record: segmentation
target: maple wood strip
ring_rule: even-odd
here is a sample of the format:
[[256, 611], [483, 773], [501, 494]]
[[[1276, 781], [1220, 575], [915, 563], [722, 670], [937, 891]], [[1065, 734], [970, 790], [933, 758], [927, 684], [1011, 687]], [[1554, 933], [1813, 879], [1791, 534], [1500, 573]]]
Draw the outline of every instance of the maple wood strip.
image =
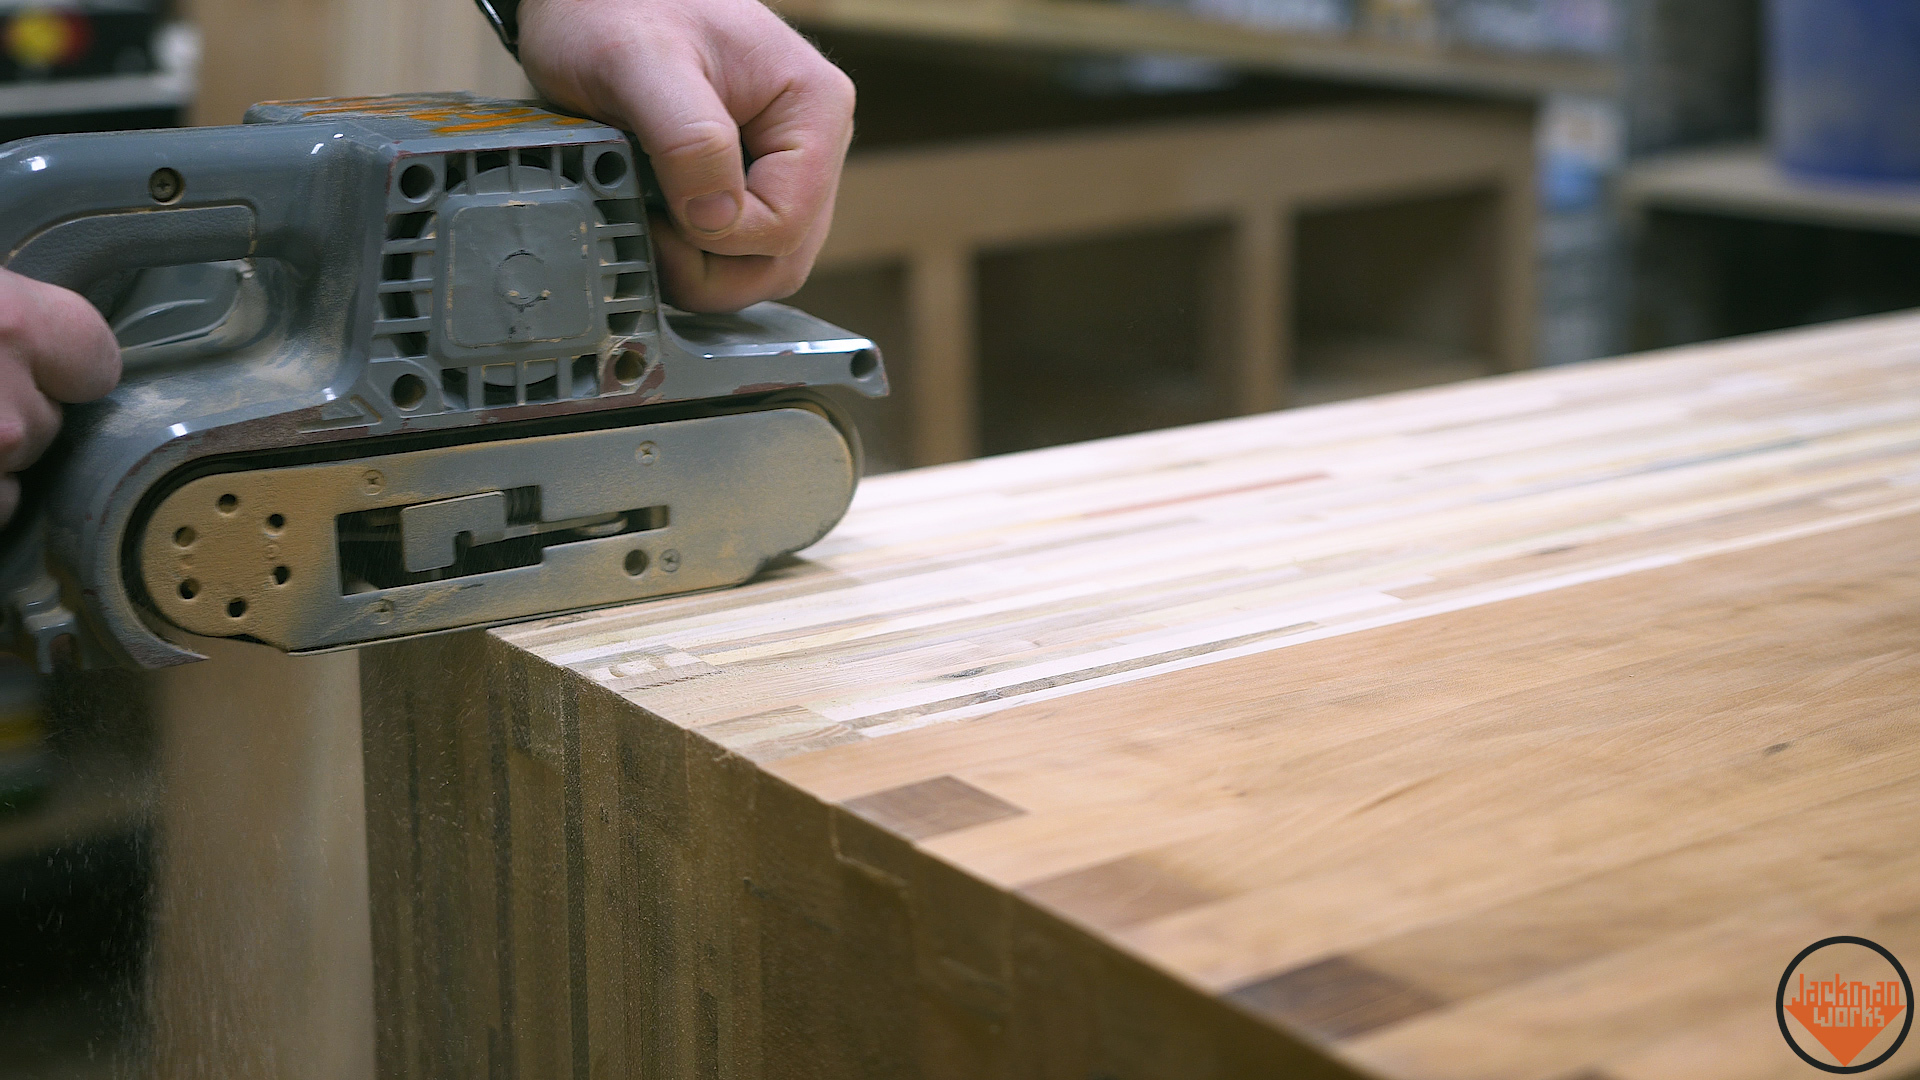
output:
[[[1193, 671], [1166, 678], [1167, 693], [1191, 695], [1188, 715], [1164, 717], [1152, 730], [1163, 733], [1168, 743], [1139, 758], [1151, 762], [1182, 751], [1184, 733], [1222, 728], [1244, 742], [1249, 753], [1272, 734], [1245, 719], [1266, 709], [1325, 710], [1343, 706], [1340, 694], [1365, 674], [1334, 680], [1310, 678], [1303, 658], [1240, 659], [1224, 672]], [[1446, 664], [1483, 635], [1485, 624], [1468, 621], [1410, 626], [1395, 634], [1405, 647], [1396, 653], [1403, 669], [1392, 683], [1374, 689], [1374, 695], [1420, 701], [1424, 715], [1441, 716], [1449, 709], [1483, 708], [1489, 699], [1534, 690], [1534, 680], [1559, 681], [1568, 677], [1557, 641], [1583, 641], [1586, 626], [1543, 624], [1533, 653], [1512, 652], [1504, 659], [1501, 680], [1450, 678]], [[853, 784], [924, 769], [928, 746], [972, 776], [986, 763], [1003, 759], [1016, 765], [1023, 752], [1058, 753], [1071, 760], [1071, 749], [1084, 739], [1118, 737], [1099, 726], [1074, 733], [1055, 722], [1069, 702], [1035, 714], [1049, 720], [1032, 724], [1016, 747], [994, 737], [1009, 726], [1018, 728], [1021, 717], [978, 723], [944, 738], [902, 743], [885, 740], [835, 758], [779, 762], [770, 768], [825, 793], [861, 794], [838, 786], [840, 777]], [[1631, 600], [1611, 605], [1634, 635], [1615, 644], [1603, 657], [1609, 669], [1631, 663], [1653, 661], [1688, 638], [1641, 634]], [[1356, 639], [1340, 644], [1326, 643], [1320, 655], [1337, 658], [1326, 666], [1361, 671], [1378, 648], [1372, 639]], [[1308, 740], [1353, 737], [1351, 728], [1316, 723], [1287, 731], [1288, 740]], [[1140, 723], [1124, 708], [1103, 714], [1090, 705], [1080, 718], [1081, 724], [1121, 727]], [[1287, 672], [1291, 677], [1264, 685], [1235, 675], [1271, 670]], [[1533, 611], [1551, 612], [1558, 601], [1550, 594], [1529, 602]], [[1881, 534], [1905, 543], [1899, 527], [1882, 527]], [[1668, 570], [1668, 580], [1688, 580], [1692, 570]], [[1370, 707], [1366, 698], [1354, 698], [1348, 708]], [[1126, 700], [1124, 694], [1110, 692], [1103, 700]], [[1829, 542], [1850, 551], [1853, 541]], [[1741, 588], [1737, 576], [1728, 588]]]
[[1616, 1080], [1809, 1080], [1815, 1072], [1785, 1049], [1774, 1017], [1743, 1009], [1716, 1021], [1703, 1022], [1621, 1053], [1607, 1061], [1605, 1075]]
[[[1641, 856], [1825, 802], [1841, 783], [1856, 789], [1911, 778], [1920, 768], [1911, 734], [1920, 717], [1900, 704], [1920, 672], [1920, 654], [1887, 640], [1920, 591], [1909, 519], [1524, 600], [1450, 617], [1457, 640], [1480, 639], [1479, 662], [1505, 666], [1506, 656], [1553, 651], [1555, 639], [1540, 636], [1554, 604], [1578, 603], [1582, 621], [1561, 629], [1599, 659], [1655, 629], [1672, 656], [1496, 698], [1478, 723], [1440, 713], [1421, 726], [1430, 751], [1406, 755], [1405, 780], [1437, 778], [1370, 814], [1354, 815], [1354, 783], [1325, 782], [1334, 813], [1296, 816], [1265, 831], [1187, 844], [1162, 858], [1208, 866], [1208, 848], [1227, 851], [1240, 882], [1272, 882], [1223, 903], [1127, 932], [1125, 941], [1206, 983], [1228, 985], [1373, 939], [1418, 910], [1426, 920], [1455, 916], [1498, 900], [1505, 890], [1542, 888]], [[1412, 634], [1440, 629], [1437, 622], [1403, 626], [1373, 643], [1403, 657]], [[1514, 737], [1490, 742], [1473, 731], [1503, 722]], [[1340, 681], [1334, 669], [1296, 669], [1293, 676]], [[1723, 611], [1740, 603], [1739, 632], [1729, 638]], [[1552, 715], [1529, 715], [1542, 699], [1559, 703]], [[1767, 746], [1793, 741], [1791, 753], [1764, 755]], [[1248, 916], [1280, 907], [1288, 919]]]
[[[1212, 542], [1222, 539], [1239, 543], [1246, 554], [1236, 553], [1231, 546], [1222, 547], [1217, 555], [1208, 556], [1203, 548], [1195, 549], [1193, 541], [1181, 545], [1190, 553], [1175, 561], [1153, 558], [1153, 552], [1166, 550], [1173, 537], [1165, 537], [1152, 544], [1143, 544], [1135, 537], [1130, 538], [1124, 529], [1091, 531], [1083, 515], [1058, 519], [1056, 524], [1041, 526], [1052, 534], [1036, 533], [1034, 525], [1022, 522], [1016, 513], [1011, 515], [1004, 496], [990, 496], [998, 505], [991, 507], [985, 505], [970, 509], [963, 503], [957, 512], [976, 527], [970, 530], [978, 538], [970, 544], [971, 552], [954, 549], [950, 541], [942, 539], [934, 543], [904, 538], [889, 542], [888, 550], [898, 553], [887, 557], [894, 565], [884, 576], [869, 583], [862, 580], [867, 572], [856, 570], [862, 557], [855, 551], [826, 552], [824, 557], [835, 561], [826, 565], [844, 566], [848, 569], [830, 574], [831, 587], [814, 588], [804, 584], [810, 580], [821, 580], [818, 571], [827, 568], [821, 565], [811, 572], [802, 567], [796, 574], [765, 585], [769, 602], [783, 602], [790, 610], [781, 616], [781, 624], [789, 626], [806, 625], [806, 621], [818, 618], [808, 612], [833, 613], [829, 620], [843, 624], [843, 631], [837, 637], [839, 651], [821, 654], [813, 658], [821, 672], [830, 673], [844, 665], [857, 654], [857, 640], [863, 631], [858, 627], [845, 627], [849, 611], [858, 611], [848, 603], [860, 597], [860, 603], [870, 603], [875, 616], [884, 617], [889, 608], [897, 610], [903, 607], [918, 608], [925, 612], [945, 608], [957, 611], [951, 600], [941, 601], [942, 590], [966, 590], [962, 593], [947, 592], [948, 597], [979, 596], [983, 586], [1015, 598], [1022, 595], [1019, 562], [996, 563], [994, 559], [1013, 541], [1024, 545], [1034, 556], [1026, 573], [1046, 576], [1054, 581], [1059, 581], [1059, 571], [1053, 564], [1066, 564], [1071, 553], [1076, 555], [1077, 573], [1092, 583], [1084, 610], [1091, 612], [1099, 601], [1098, 583], [1103, 575], [1124, 574], [1137, 581], [1138, 573], [1128, 568], [1130, 564], [1145, 566], [1153, 573], [1164, 573], [1170, 566], [1204, 573], [1209, 559], [1217, 560], [1214, 564], [1224, 568], [1230, 567], [1250, 556], [1268, 559], [1275, 558], [1276, 549], [1271, 538], [1262, 543], [1263, 529], [1268, 537], [1274, 536], [1273, 526], [1256, 524], [1264, 517], [1275, 514], [1285, 521], [1289, 515], [1319, 515], [1325, 523], [1311, 526], [1326, 537], [1311, 541], [1315, 548], [1302, 548], [1297, 540], [1280, 549], [1281, 557], [1308, 558], [1312, 550], [1324, 551], [1328, 555], [1338, 555], [1342, 549], [1365, 551], [1368, 546], [1383, 542], [1394, 544], [1421, 542], [1434, 535], [1444, 533], [1454, 543], [1462, 545], [1456, 558], [1500, 560], [1502, 549], [1473, 543], [1476, 537], [1486, 537], [1491, 529], [1496, 536], [1501, 528], [1511, 531], [1514, 525], [1533, 525], [1528, 531], [1541, 538], [1538, 547], [1563, 546], [1567, 541], [1555, 537], [1556, 530], [1551, 523], [1553, 513], [1570, 513], [1576, 515], [1566, 520], [1566, 525], [1589, 530], [1597, 526], [1632, 535], [1635, 528], [1659, 524], [1662, 519], [1674, 519], [1676, 515], [1711, 515], [1725, 512], [1729, 499], [1756, 501], [1772, 498], [1787, 500], [1823, 493], [1822, 482], [1817, 473], [1806, 474], [1803, 461], [1811, 463], [1823, 460], [1822, 455], [1838, 463], [1850, 461], [1859, 453], [1849, 448], [1856, 444], [1868, 446], [1875, 430], [1884, 428], [1890, 441], [1881, 446], [1883, 457], [1877, 462], [1864, 465], [1855, 462], [1831, 471], [1831, 491], [1838, 492], [1864, 482], [1885, 482], [1912, 473], [1915, 464], [1902, 448], [1900, 428], [1886, 428], [1886, 418], [1904, 408], [1911, 408], [1908, 399], [1882, 396], [1869, 402], [1878, 413], [1863, 412], [1863, 407], [1857, 404], [1827, 413], [1832, 419], [1823, 418], [1820, 413], [1811, 411], [1796, 418], [1801, 429], [1814, 431], [1812, 435], [1799, 438], [1795, 445], [1773, 450], [1763, 450], [1757, 457], [1751, 452], [1743, 454], [1733, 451], [1745, 441], [1745, 445], [1765, 447], [1776, 445], [1783, 427], [1778, 421], [1765, 425], [1748, 424], [1744, 435], [1710, 427], [1702, 431], [1699, 426], [1680, 422], [1689, 410], [1676, 406], [1676, 398], [1684, 404], [1685, 398], [1670, 393], [1653, 412], [1653, 419], [1661, 425], [1646, 434], [1657, 433], [1660, 440], [1671, 444], [1686, 437], [1673, 432], [1698, 432], [1691, 447], [1675, 446], [1662, 457], [1654, 459], [1655, 471], [1648, 472], [1645, 465], [1635, 466], [1623, 474], [1617, 465], [1612, 467], [1613, 477], [1603, 471], [1590, 480], [1581, 481], [1587, 486], [1567, 487], [1537, 490], [1533, 495], [1517, 500], [1509, 498], [1497, 506], [1474, 502], [1482, 484], [1506, 483], [1508, 492], [1515, 489], [1512, 476], [1496, 481], [1494, 473], [1485, 481], [1475, 480], [1472, 486], [1460, 487], [1458, 477], [1446, 471], [1435, 471], [1426, 483], [1426, 490], [1433, 490], [1433, 484], [1445, 485], [1446, 497], [1458, 501], [1458, 509], [1449, 511], [1453, 518], [1413, 517], [1400, 527], [1384, 529], [1380, 525], [1366, 524], [1365, 514], [1384, 512], [1404, 517], [1421, 505], [1421, 500], [1408, 500], [1405, 481], [1396, 482], [1394, 486], [1380, 489], [1375, 497], [1381, 500], [1376, 511], [1368, 504], [1365, 484], [1356, 486], [1352, 460], [1357, 456], [1347, 452], [1341, 459], [1340, 475], [1326, 484], [1301, 486], [1299, 490], [1282, 488], [1277, 502], [1264, 500], [1253, 494], [1244, 495], [1244, 505], [1228, 498], [1217, 502], [1220, 509], [1211, 514], [1231, 512], [1237, 514], [1239, 523], [1223, 530], [1219, 521], [1207, 520], [1208, 514], [1196, 519], [1186, 511], [1191, 504], [1184, 504], [1176, 510], [1170, 506], [1157, 522], [1158, 528], [1179, 530], [1185, 528], [1194, 533], [1194, 540]], [[620, 661], [622, 626], [648, 625], [648, 636], [652, 641], [673, 640], [679, 648], [697, 656], [710, 652], [712, 648], [702, 641], [718, 632], [721, 641], [738, 638], [738, 633], [725, 633], [724, 626], [735, 625], [764, 638], [764, 632], [752, 632], [754, 608], [744, 609], [717, 602], [710, 598], [697, 598], [681, 606], [671, 603], [653, 609], [636, 625], [634, 616], [603, 617], [604, 631], [594, 631], [592, 623], [569, 622], [568, 627], [575, 632], [570, 642], [585, 646], [555, 658], [572, 663], [571, 656], [579, 656], [586, 660], [605, 659], [608, 671]], [[1835, 385], [1857, 381], [1856, 370], [1880, 370], [1888, 366], [1883, 357], [1877, 357], [1871, 348], [1847, 353], [1846, 362], [1833, 364], [1817, 372], [1804, 372], [1791, 379], [1778, 373], [1765, 377], [1757, 369], [1742, 372], [1740, 384], [1729, 387], [1717, 370], [1705, 375], [1701, 389], [1706, 391], [1700, 412], [1705, 413], [1730, 401], [1735, 403], [1754, 399], [1775, 401], [1783, 408], [1799, 393], [1815, 391], [1831, 391]], [[710, 701], [725, 711], [697, 719], [699, 714], [689, 712], [685, 706], [691, 702], [674, 702], [679, 693], [672, 681], [647, 680], [648, 687], [663, 706], [672, 705], [670, 711], [695, 723], [734, 720], [746, 715], [727, 703], [738, 700], [738, 695], [718, 690], [723, 684], [739, 679], [747, 680], [757, 694], [763, 694], [779, 685], [767, 679], [770, 673], [788, 677], [799, 673], [792, 662], [803, 656], [779, 656], [782, 642], [765, 642], [759, 647], [768, 650], [768, 656], [778, 659], [778, 666], [770, 670], [749, 664], [721, 665], [727, 669], [717, 673], [720, 683], [714, 681], [714, 673], [705, 674], [683, 689]], [[1536, 433], [1522, 438], [1513, 430], [1498, 432], [1501, 437], [1488, 445], [1496, 445], [1503, 441], [1509, 448], [1511, 460], [1515, 466], [1524, 463], [1539, 476], [1541, 471], [1570, 466], [1582, 471], [1591, 468], [1576, 461], [1558, 465], [1552, 457], [1538, 453], [1539, 445], [1528, 441], [1551, 437], [1556, 430], [1564, 437], [1577, 431], [1579, 425], [1571, 422], [1556, 424], [1529, 420], [1528, 424]], [[1452, 455], [1454, 459], [1479, 452], [1477, 440], [1464, 438], [1457, 432], [1423, 439], [1403, 437], [1394, 443], [1398, 448], [1395, 458], [1369, 468], [1390, 467], [1404, 470], [1423, 460], [1432, 460], [1425, 452], [1410, 449], [1430, 443], [1440, 452]], [[1778, 494], [1768, 496], [1765, 487], [1755, 489], [1756, 477], [1799, 468], [1805, 474], [1794, 481], [1796, 486], [1778, 489]], [[1190, 485], [1185, 490], [1169, 486], [1163, 498], [1178, 498], [1191, 493], [1192, 486], [1208, 483], [1208, 477], [1191, 475], [1195, 470], [1191, 468], [1169, 470], [1169, 485], [1182, 478]], [[1222, 475], [1222, 479], [1234, 482], [1219, 485], [1219, 490], [1227, 490], [1260, 480], [1260, 468], [1231, 465], [1231, 472]], [[920, 562], [929, 572], [924, 576], [915, 579], [916, 588], [909, 591], [898, 587], [903, 575], [912, 576], [914, 569], [914, 560], [901, 558], [913, 550], [933, 553], [932, 563], [922, 556]], [[1036, 678], [1051, 678], [1050, 671], [1036, 671], [1032, 677], [1022, 678], [1010, 669], [1003, 676], [988, 681], [983, 689], [1022, 684], [1033, 684]], [[1328, 516], [1324, 505], [1327, 491], [1349, 491], [1345, 499], [1354, 509], [1340, 511], [1338, 516]], [[758, 711], [764, 712], [771, 708], [802, 707], [819, 710], [807, 697], [801, 696], [782, 701], [770, 701]], [[1273, 429], [1276, 442], [1281, 440], [1288, 428], [1302, 425], [1275, 422], [1291, 417], [1263, 418], [1262, 425]], [[1056, 454], [1028, 455], [1043, 461], [1049, 459], [1074, 463], [1085, 462], [1088, 454]], [[1118, 505], [1138, 504], [1143, 498], [1150, 500], [1157, 495], [1150, 489], [1141, 491], [1141, 482], [1136, 482], [1127, 501]], [[856, 538], [866, 531], [858, 512], [843, 532], [845, 538]], [[1207, 430], [1209, 434], [1218, 434], [1229, 445], [1236, 440], [1232, 425], [1218, 425]], [[1333, 588], [1340, 578], [1323, 576], [1319, 584], [1307, 583], [1304, 591], [1310, 592], [1315, 588]], [[1815, 505], [1807, 508], [1808, 517], [1817, 519], [1825, 513], [1839, 514], [1834, 508]], [[1106, 635], [1088, 637], [1077, 649], [1089, 654]], [[957, 702], [965, 699], [952, 693], [935, 692], [924, 699], [928, 701], [952, 700]], [[1288, 476], [1298, 467], [1297, 458], [1274, 462], [1272, 467], [1289, 468]], [[957, 664], [954, 670], [981, 666], [976, 654]], [[1633, 406], [1624, 405], [1616, 410], [1625, 422], [1636, 410]], [[855, 712], [883, 712], [900, 706], [877, 706], [871, 709], [856, 709]], [[1342, 527], [1341, 516], [1351, 517], [1362, 528]], [[686, 610], [693, 618], [682, 623], [674, 617], [677, 610]], [[1047, 500], [1047, 508], [1057, 514], [1062, 508], [1058, 499]], [[1491, 394], [1498, 390], [1504, 395], [1508, 388], [1497, 384], [1482, 387]], [[896, 663], [877, 651], [874, 655], [875, 662], [882, 664]], [[1100, 667], [1112, 661], [1092, 658], [1087, 668]], [[1108, 542], [1089, 546], [1085, 541], [1104, 535]], [[1525, 545], [1529, 538], [1523, 533], [1508, 540]], [[1344, 443], [1324, 451], [1329, 454], [1349, 449]], [[986, 468], [994, 463], [978, 463], [987, 473], [999, 473], [1000, 468]], [[1569, 533], [1564, 526], [1557, 531], [1561, 537], [1581, 535], [1578, 531]], [[949, 639], [963, 653], [964, 637]], [[1194, 463], [1201, 471], [1210, 468], [1203, 458]], [[842, 706], [836, 706], [839, 716], [855, 715]], [[1155, 475], [1149, 475], [1139, 479], [1148, 484], [1155, 483]], [[1658, 501], [1659, 497], [1676, 500], [1663, 507]], [[1136, 521], [1135, 528], [1153, 528], [1151, 524]], [[1387, 549], [1375, 559], [1390, 558], [1391, 549]], [[1222, 636], [1234, 636], [1235, 632], [1223, 626]], [[515, 631], [516, 635], [541, 633], [537, 630]], [[1629, 507], [1631, 516], [1622, 518], [1618, 512]], [[1031, 472], [1022, 472], [1023, 481], [1032, 482]], [[1688, 366], [1670, 361], [1664, 366], [1671, 368]], [[1245, 539], [1233, 541], [1236, 527]], [[1530, 447], [1537, 452], [1522, 455], [1519, 450]], [[1431, 562], [1432, 555], [1423, 560], [1424, 565], [1445, 565]], [[807, 693], [803, 685], [796, 685], [795, 690], [802, 695]], [[1114, 484], [1113, 495], [1119, 495], [1123, 489]], [[952, 629], [959, 634], [965, 631], [957, 623]], [[1200, 532], [1195, 530], [1206, 520], [1206, 531]], [[1500, 575], [1487, 573], [1486, 580], [1495, 580]], [[1712, 495], [1715, 484], [1724, 495]], [[1478, 522], [1472, 528], [1461, 528], [1467, 522]], [[1848, 362], [1860, 364], [1858, 369], [1849, 369]], [[1138, 628], [1143, 631], [1151, 629], [1151, 625], [1143, 624]], [[1421, 476], [1419, 471], [1399, 475]], [[1043, 541], [1038, 547], [1032, 546], [1035, 539]], [[976, 468], [968, 466], [956, 471], [962, 472]], [[882, 687], [876, 682], [872, 689], [877, 692]], [[1616, 437], [1625, 436], [1627, 431], [1616, 432]], [[1498, 523], [1507, 519], [1512, 523], [1504, 526]], [[1000, 664], [1011, 657], [1004, 653]], [[946, 576], [930, 572], [937, 568]], [[1438, 395], [1443, 400], [1456, 395]], [[1490, 485], [1486, 491], [1501, 490]], [[1624, 366], [1645, 368], [1645, 364]], [[1146, 649], [1140, 655], [1146, 655], [1154, 650]], [[790, 599], [778, 600], [781, 593]], [[1290, 586], [1287, 591], [1303, 591]], [[1681, 356], [1674, 361], [1694, 358]], [[805, 635], [799, 635], [798, 640], [805, 641]], [[1476, 471], [1484, 470], [1486, 466], [1478, 466]], [[1847, 424], [1864, 425], [1849, 428]], [[1358, 576], [1364, 577], [1364, 566]], [[1349, 576], [1355, 576], [1352, 572], [1343, 570]], [[1196, 433], [1189, 433], [1190, 442]], [[912, 628], [903, 628], [910, 635]], [[1045, 473], [1043, 467], [1034, 471]], [[1638, 409], [1643, 415], [1649, 410]], [[1323, 410], [1308, 410], [1314, 414]], [[1582, 451], [1590, 455], [1597, 451]], [[1380, 540], [1368, 540], [1369, 535]], [[1097, 624], [1088, 621], [1089, 628]], [[1183, 519], [1192, 519], [1183, 525]], [[876, 553], [882, 549], [869, 549]], [[1236, 460], [1229, 454], [1229, 461]]]
[[[1503, 993], [1491, 994], [1353, 1039], [1342, 1052], [1386, 1073], [1444, 1078], [1545, 1078], [1562, 1075], [1569, 1060], [1593, 1062], [1669, 1038], [1692, 1027], [1716, 1025], [1733, 1017], [1771, 1018], [1774, 990], [1788, 963], [1807, 944], [1835, 934], [1864, 932], [1897, 953], [1920, 951], [1920, 914], [1910, 902], [1920, 875], [1920, 860], [1910, 856], [1854, 873], [1806, 897], [1750, 904], [1725, 918], [1532, 981]], [[1889, 1063], [1897, 1074], [1920, 1055]]]
[[[1714, 921], [1766, 897], [1816, 894], [1905, 858], [1913, 850], [1908, 823], [1920, 809], [1920, 785], [1899, 781], [1739, 830], [1554, 889], [1526, 895], [1453, 922], [1421, 928], [1351, 953], [1354, 959], [1457, 1001], [1523, 983], [1539, 976]], [[1762, 753], [1788, 753], [1791, 744], [1775, 744]]]

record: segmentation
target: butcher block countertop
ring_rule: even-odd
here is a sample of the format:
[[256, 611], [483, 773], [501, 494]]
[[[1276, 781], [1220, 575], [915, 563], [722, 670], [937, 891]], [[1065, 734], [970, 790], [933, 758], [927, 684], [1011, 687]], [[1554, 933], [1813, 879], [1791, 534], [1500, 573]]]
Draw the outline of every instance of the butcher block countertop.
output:
[[[875, 477], [831, 537], [745, 587], [373, 650], [364, 667], [381, 1049], [387, 1074], [432, 1075], [514, 1062], [522, 1075], [1096, 1077], [1684, 1078], [1814, 1076], [1783, 1041], [1773, 995], [1795, 953], [1829, 935], [1861, 935], [1920, 965], [1920, 318], [1910, 314]], [[1907, 1046], [1883, 1070], [1899, 1075], [1920, 1061]]]

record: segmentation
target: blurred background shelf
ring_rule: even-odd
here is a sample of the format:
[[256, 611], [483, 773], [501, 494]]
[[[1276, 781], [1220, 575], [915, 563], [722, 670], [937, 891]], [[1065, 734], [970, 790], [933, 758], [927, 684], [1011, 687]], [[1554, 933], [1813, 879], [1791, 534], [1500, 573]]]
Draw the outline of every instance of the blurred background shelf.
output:
[[[164, 21], [151, 12], [132, 28], [121, 27], [118, 52], [111, 60], [83, 57], [65, 68], [29, 69], [0, 60], [7, 77], [0, 80], [0, 141], [54, 133], [179, 126], [185, 119], [199, 92], [199, 35], [191, 24]], [[10, 32], [24, 15], [0, 10]], [[83, 42], [93, 31], [76, 31]], [[137, 44], [127, 39], [136, 34]]]
[[1900, 185], [1807, 180], [1788, 174], [1779, 167], [1761, 144], [1747, 144], [1658, 156], [1632, 165], [1623, 176], [1619, 195], [1628, 212], [1643, 213], [1654, 210], [1684, 211], [1864, 230], [1920, 233], [1920, 184]]
[[164, 72], [4, 84], [0, 84], [0, 118], [43, 117], [65, 114], [185, 109], [193, 101], [195, 86], [191, 71]]
[[1016, 47], [1077, 51], [1167, 53], [1216, 61], [1249, 70], [1417, 88], [1530, 97], [1548, 92], [1610, 93], [1619, 86], [1619, 73], [1609, 60], [1573, 55], [1534, 55], [1465, 47], [1436, 40], [1399, 40], [1357, 32], [1311, 32], [1245, 25], [1167, 8], [1072, 0], [779, 0], [773, 6], [804, 28], [895, 34]]
[[1807, 179], [1783, 171], [1760, 144], [1737, 144], [1650, 157], [1627, 168], [1620, 181], [1617, 202], [1633, 234], [1633, 345], [1642, 348], [1664, 347], [1920, 306], [1920, 185]]

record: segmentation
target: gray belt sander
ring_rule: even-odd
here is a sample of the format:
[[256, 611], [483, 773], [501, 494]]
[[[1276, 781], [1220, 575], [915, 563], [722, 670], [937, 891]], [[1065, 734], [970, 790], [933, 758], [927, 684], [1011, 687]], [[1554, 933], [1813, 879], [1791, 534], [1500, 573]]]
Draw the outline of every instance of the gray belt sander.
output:
[[37, 138], [0, 149], [0, 228], [8, 269], [83, 292], [107, 313], [123, 348], [126, 378], [107, 400], [69, 409], [61, 440], [24, 480], [25, 502], [0, 551], [6, 630], [42, 663], [171, 665], [199, 659], [178, 633], [253, 640], [290, 652], [318, 651], [736, 584], [824, 535], [844, 514], [860, 472], [858, 437], [834, 400], [886, 393], [886, 375], [873, 343], [786, 306], [764, 303], [726, 317], [679, 312], [661, 301], [648, 231], [646, 162], [622, 131], [518, 102], [435, 94], [256, 105], [244, 126]]

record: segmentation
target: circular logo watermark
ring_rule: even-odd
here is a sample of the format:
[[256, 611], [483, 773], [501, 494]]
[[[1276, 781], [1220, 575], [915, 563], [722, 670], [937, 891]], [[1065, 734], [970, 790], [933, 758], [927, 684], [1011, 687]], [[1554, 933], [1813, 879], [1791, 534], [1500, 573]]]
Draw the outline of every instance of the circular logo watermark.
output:
[[1835, 1073], [1861, 1073], [1883, 1064], [1901, 1047], [1913, 1023], [1912, 984], [1904, 968], [1888, 950], [1862, 937], [1836, 936], [1817, 941], [1800, 952], [1785, 969], [1776, 996], [1776, 1014], [1783, 1037], [1800, 1058], [1819, 1069]]

